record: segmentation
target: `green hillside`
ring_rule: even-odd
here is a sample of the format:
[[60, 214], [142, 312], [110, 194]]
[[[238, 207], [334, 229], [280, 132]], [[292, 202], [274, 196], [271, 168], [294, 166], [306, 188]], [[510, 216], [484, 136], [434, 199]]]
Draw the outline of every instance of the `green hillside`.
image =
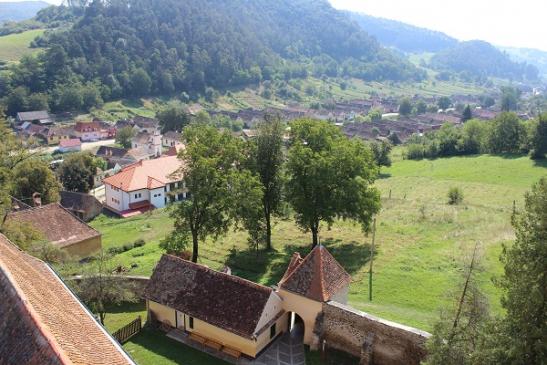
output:
[[3, 36], [0, 37], [0, 61], [8, 62], [17, 61], [24, 55], [33, 53], [37, 51], [37, 49], [30, 48], [30, 43], [38, 36], [43, 34], [44, 30], [39, 29], [37, 30], [31, 30], [20, 33]]

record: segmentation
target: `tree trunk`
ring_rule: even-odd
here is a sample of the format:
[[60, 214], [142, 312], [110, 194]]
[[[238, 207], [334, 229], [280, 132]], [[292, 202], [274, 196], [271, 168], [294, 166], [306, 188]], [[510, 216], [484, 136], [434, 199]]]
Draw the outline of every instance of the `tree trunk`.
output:
[[197, 263], [198, 255], [198, 237], [197, 233], [193, 232], [192, 233], [193, 246], [192, 255], [192, 262]]
[[105, 312], [101, 312], [103, 311], [99, 312], [100, 322], [104, 327], [105, 314]]
[[272, 249], [271, 238], [271, 223], [270, 214], [268, 213], [267, 212], [265, 216], [266, 224], [266, 246], [267, 250], [271, 250]]
[[316, 226], [311, 228], [312, 234], [312, 249], [316, 247], [318, 244], [318, 227]]

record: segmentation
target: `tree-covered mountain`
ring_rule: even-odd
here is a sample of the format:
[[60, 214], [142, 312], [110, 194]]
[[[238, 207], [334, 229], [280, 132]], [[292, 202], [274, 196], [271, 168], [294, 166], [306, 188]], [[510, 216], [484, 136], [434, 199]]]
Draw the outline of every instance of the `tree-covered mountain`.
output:
[[455, 46], [459, 41], [441, 32], [431, 30], [388, 19], [376, 17], [360, 13], [351, 12], [347, 12], [348, 16], [359, 24], [366, 32], [375, 37], [383, 45], [387, 47], [393, 47], [405, 52], [413, 52], [417, 53], [424, 52], [437, 52], [441, 50]]
[[517, 62], [526, 62], [531, 64], [537, 67], [541, 75], [547, 78], [547, 52], [542, 50], [527, 48], [505, 47], [498, 47], [503, 51], [507, 53], [511, 59]]
[[490, 76], [510, 79], [523, 80], [536, 80], [538, 77], [538, 69], [534, 66], [524, 62], [522, 63], [513, 62], [508, 55], [504, 53], [489, 43], [484, 41], [474, 40], [459, 43], [453, 47], [442, 51], [433, 56], [431, 60], [431, 64], [434, 68], [472, 75], [473, 76], [486, 77]]
[[84, 13], [68, 30], [52, 32], [36, 42], [49, 50], [33, 61], [25, 60], [14, 68], [8, 84], [10, 90], [22, 85], [31, 93], [51, 93], [58, 99], [69, 86], [93, 83], [99, 90], [103, 100], [128, 96], [165, 95], [186, 92], [191, 95], [204, 94], [208, 87], [219, 89], [250, 84], [274, 78], [286, 79], [303, 77], [311, 73], [317, 76], [348, 76], [371, 80], [406, 80], [423, 78], [425, 73], [386, 49], [325, 0], [115, 0], [105, 1], [95, 0], [86, 7]]
[[39, 10], [40, 10], [51, 5], [43, 1], [21, 1], [19, 2], [0, 2], [0, 24], [7, 21], [19, 21], [29, 19], [35, 16]]

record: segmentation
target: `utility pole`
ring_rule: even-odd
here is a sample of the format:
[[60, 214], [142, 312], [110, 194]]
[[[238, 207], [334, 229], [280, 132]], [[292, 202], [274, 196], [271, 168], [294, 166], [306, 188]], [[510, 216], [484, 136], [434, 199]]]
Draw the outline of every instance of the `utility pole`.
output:
[[373, 229], [372, 242], [370, 258], [369, 277], [369, 301], [372, 301], [372, 286], [373, 266], [373, 261], [375, 245], [376, 224], [376, 218], [374, 218], [373, 223]]

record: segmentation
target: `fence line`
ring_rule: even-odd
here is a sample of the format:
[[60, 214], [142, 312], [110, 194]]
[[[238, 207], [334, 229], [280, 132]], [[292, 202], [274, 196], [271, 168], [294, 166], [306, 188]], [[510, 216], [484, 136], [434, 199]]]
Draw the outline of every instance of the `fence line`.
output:
[[141, 331], [142, 325], [141, 316], [138, 316], [135, 320], [123, 327], [113, 333], [112, 336], [121, 344], [125, 343], [128, 340], [133, 336]]

